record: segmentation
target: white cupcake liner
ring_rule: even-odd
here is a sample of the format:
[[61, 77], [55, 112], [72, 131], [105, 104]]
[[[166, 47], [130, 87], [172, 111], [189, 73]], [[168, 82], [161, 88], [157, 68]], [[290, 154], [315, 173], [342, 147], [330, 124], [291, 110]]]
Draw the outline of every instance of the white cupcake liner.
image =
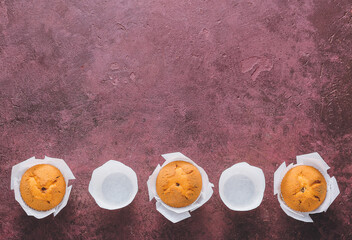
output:
[[[261, 203], [263, 199], [265, 188], [265, 177], [263, 171], [259, 167], [252, 166], [245, 162], [240, 162], [242, 163], [237, 163], [223, 171], [220, 177], [219, 182], [219, 194], [221, 199], [226, 206], [230, 209], [236, 211], [248, 211], [257, 208]], [[224, 187], [228, 179], [237, 175], [243, 175], [249, 179], [250, 179], [254, 186], [254, 193], [253, 200], [246, 205], [237, 205], [233, 203], [228, 199], [227, 199], [225, 195], [225, 191]]]
[[[21, 206], [28, 216], [33, 216], [37, 218], [37, 219], [41, 219], [53, 213], [55, 217], [67, 204], [72, 187], [73, 186], [68, 186], [68, 181], [75, 179], [74, 175], [64, 160], [55, 158], [51, 158], [46, 156], [44, 159], [35, 159], [35, 157], [30, 158], [12, 167], [11, 180], [11, 190], [14, 190], [16, 200]], [[54, 166], [60, 170], [64, 177], [66, 184], [66, 191], [63, 200], [54, 208], [47, 211], [38, 211], [31, 208], [24, 202], [21, 196], [20, 189], [20, 184], [22, 176], [27, 170], [33, 166], [37, 165], [39, 164], [49, 164]]]
[[[330, 168], [317, 152], [296, 156], [297, 162], [295, 165], [291, 164], [287, 167], [285, 162], [282, 163], [279, 168], [275, 171], [274, 176], [274, 195], [278, 194], [277, 195], [280, 206], [285, 213], [289, 216], [300, 221], [307, 222], [314, 222], [309, 215], [322, 212], [326, 212], [329, 207], [336, 198], [340, 193], [340, 191], [335, 177], [330, 177], [326, 171]], [[313, 211], [309, 212], [301, 212], [293, 210], [287, 206], [282, 198], [281, 193], [281, 184], [282, 180], [285, 175], [290, 169], [300, 165], [306, 165], [311, 166], [315, 168], [321, 172], [325, 179], [327, 184], [327, 191], [326, 196], [324, 201], [318, 208]]]
[[[138, 191], [138, 182], [136, 173], [129, 167], [118, 161], [110, 160], [104, 164], [93, 171], [90, 183], [89, 184], [89, 192], [95, 200], [98, 205], [102, 208], [110, 210], [114, 210], [122, 208], [128, 205], [132, 202], [136, 195]], [[125, 202], [119, 203], [113, 203], [104, 197], [102, 190], [102, 186], [105, 179], [109, 176], [115, 173], [121, 173], [128, 178], [131, 182], [132, 188], [128, 190], [129, 199]], [[125, 190], [124, 188], [120, 190]]]
[[[150, 202], [154, 197], [156, 200], [156, 209], [166, 218], [172, 222], [176, 223], [190, 217], [190, 213], [200, 207], [209, 200], [213, 193], [213, 189], [214, 185], [210, 183], [207, 175], [203, 168], [199, 167], [196, 163], [178, 151], [174, 153], [164, 154], [162, 156], [165, 160], [162, 166], [158, 165], [154, 171], [149, 177], [147, 182], [149, 197]], [[202, 189], [200, 194], [198, 198], [195, 202], [188, 206], [180, 208], [171, 207], [164, 203], [157, 194], [156, 189], [156, 180], [158, 175], [161, 168], [170, 163], [175, 161], [185, 161], [190, 163], [194, 165], [200, 172], [202, 179]]]

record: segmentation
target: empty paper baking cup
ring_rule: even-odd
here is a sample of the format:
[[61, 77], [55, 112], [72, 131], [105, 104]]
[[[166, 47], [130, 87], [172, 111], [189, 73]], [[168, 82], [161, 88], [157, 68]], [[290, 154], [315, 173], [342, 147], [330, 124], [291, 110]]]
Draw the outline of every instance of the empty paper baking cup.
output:
[[265, 179], [263, 171], [260, 168], [252, 166], [245, 162], [241, 162], [243, 163], [238, 163], [227, 169], [222, 173], [219, 182], [219, 193], [222, 200], [226, 206], [232, 210], [239, 211], [246, 211], [254, 209], [258, 207], [261, 203], [263, 198], [265, 187]]
[[100, 207], [105, 209], [112, 210], [119, 209], [124, 207], [130, 204], [133, 200], [138, 190], [138, 185], [137, 176], [135, 172], [129, 167], [120, 162], [114, 160], [110, 160], [100, 167], [93, 171], [91, 180], [89, 184], [89, 191], [92, 196]]

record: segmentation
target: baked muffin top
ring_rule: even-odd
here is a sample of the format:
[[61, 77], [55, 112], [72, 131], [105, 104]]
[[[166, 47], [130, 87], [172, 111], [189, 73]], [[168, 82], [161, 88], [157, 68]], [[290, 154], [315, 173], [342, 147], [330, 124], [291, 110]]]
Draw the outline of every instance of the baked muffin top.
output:
[[168, 205], [172, 207], [178, 208], [185, 207], [191, 204], [196, 201], [202, 189], [202, 178], [200, 173], [198, 169], [192, 164], [188, 162], [182, 161], [175, 161], [168, 164], [161, 169], [157, 177], [156, 184], [156, 190], [158, 195], [163, 202]]
[[322, 204], [326, 197], [327, 185], [326, 181], [324, 177], [318, 170], [311, 166], [300, 165], [293, 168], [288, 171], [284, 177], [281, 183], [281, 193], [282, 197], [285, 202], [291, 209], [302, 212], [308, 212], [312, 211], [316, 209]]
[[27, 170], [23, 175], [20, 184], [20, 190], [22, 198], [27, 205], [32, 208], [39, 211], [46, 211], [51, 209], [57, 206], [62, 200], [65, 194], [66, 189], [66, 185], [65, 180], [60, 170], [53, 166], [48, 164], [40, 164], [32, 167]]

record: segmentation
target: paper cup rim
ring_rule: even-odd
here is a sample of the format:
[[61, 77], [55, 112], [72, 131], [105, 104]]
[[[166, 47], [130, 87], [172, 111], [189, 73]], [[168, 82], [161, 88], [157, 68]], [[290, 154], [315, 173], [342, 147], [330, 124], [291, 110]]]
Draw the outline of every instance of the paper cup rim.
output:
[[[89, 184], [88, 190], [91, 195], [99, 207], [104, 209], [111, 210], [115, 210], [123, 208], [131, 204], [135, 197], [138, 192], [138, 180], [137, 175], [134, 170], [130, 167], [119, 161], [115, 160], [109, 160], [102, 165], [97, 168], [93, 170]], [[93, 188], [94, 182], [96, 178], [100, 171], [111, 167], [111, 164], [115, 164], [114, 169], [115, 167], [114, 171], [105, 176], [101, 182], [103, 182], [106, 178], [112, 174], [117, 173], [121, 173], [128, 178], [131, 182], [133, 187], [131, 191], [130, 190], [131, 195], [129, 199], [125, 202], [122, 204], [115, 205], [98, 197], [97, 194], [96, 189]], [[132, 176], [128, 175], [123, 171], [128, 171]]]
[[[219, 180], [219, 194], [222, 201], [228, 208], [234, 211], [249, 211], [259, 207], [263, 200], [265, 189], [265, 176], [263, 171], [261, 168], [251, 165], [246, 162], [239, 162], [226, 169], [222, 172], [220, 177]], [[229, 202], [224, 195], [224, 189], [225, 179], [225, 174], [238, 167], [243, 167], [252, 169], [256, 171], [257, 171], [260, 176], [260, 183], [256, 184], [255, 185], [257, 191], [256, 196], [257, 194], [257, 200], [250, 204], [250, 205], [243, 208], [238, 208], [230, 204]], [[253, 178], [245, 173], [241, 173], [241, 175], [243, 175], [247, 177], [252, 180], [252, 179]], [[240, 174], [230, 174], [232, 175], [226, 178], [228, 178]], [[256, 187], [259, 186], [259, 188]]]

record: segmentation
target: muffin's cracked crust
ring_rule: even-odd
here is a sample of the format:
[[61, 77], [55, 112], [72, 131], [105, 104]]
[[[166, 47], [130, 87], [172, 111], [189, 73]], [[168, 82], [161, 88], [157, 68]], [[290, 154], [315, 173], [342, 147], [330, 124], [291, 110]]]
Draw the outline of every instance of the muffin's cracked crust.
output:
[[46, 211], [51, 209], [57, 206], [62, 200], [65, 194], [66, 189], [66, 185], [65, 180], [60, 170], [53, 166], [48, 164], [40, 164], [34, 166], [30, 168], [23, 174], [20, 185], [20, 190], [22, 198], [27, 205], [32, 208], [39, 211]]
[[172, 207], [181, 208], [189, 205], [193, 203], [197, 199], [200, 194], [202, 187], [202, 179], [201, 175], [199, 171], [195, 166], [190, 163], [183, 161], [176, 161], [168, 164], [161, 169], [158, 175], [156, 183], [156, 190], [158, 195], [163, 202]]
[[326, 195], [327, 187], [326, 181], [322, 174], [316, 169], [310, 166], [298, 166], [289, 170], [284, 177], [281, 183], [281, 193], [284, 201], [291, 209], [302, 212], [308, 212], [312, 211], [316, 209], [322, 204], [325, 199]]

